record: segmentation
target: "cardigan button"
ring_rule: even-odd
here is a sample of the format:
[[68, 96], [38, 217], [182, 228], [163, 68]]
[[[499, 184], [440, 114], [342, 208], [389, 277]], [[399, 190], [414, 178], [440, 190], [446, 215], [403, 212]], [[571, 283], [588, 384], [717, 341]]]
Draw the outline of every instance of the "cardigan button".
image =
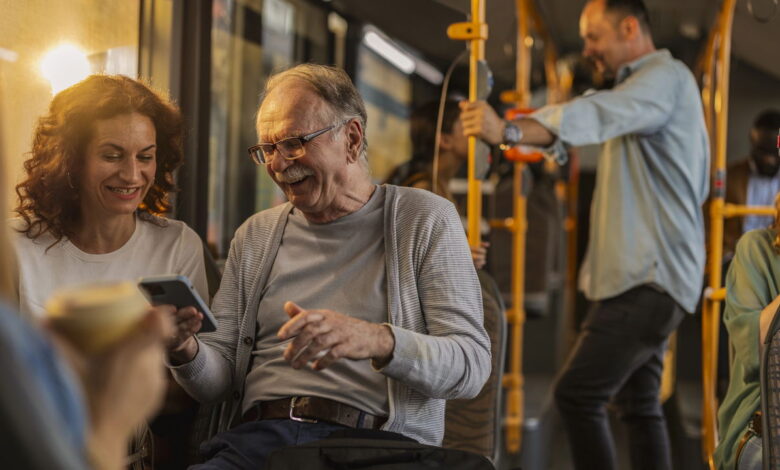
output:
[[238, 391], [234, 391], [232, 396], [235, 400], [239, 400], [241, 396], [240, 392]]
[[251, 345], [253, 342], [253, 338], [249, 336], [245, 336], [243, 339], [243, 343], [246, 345]]

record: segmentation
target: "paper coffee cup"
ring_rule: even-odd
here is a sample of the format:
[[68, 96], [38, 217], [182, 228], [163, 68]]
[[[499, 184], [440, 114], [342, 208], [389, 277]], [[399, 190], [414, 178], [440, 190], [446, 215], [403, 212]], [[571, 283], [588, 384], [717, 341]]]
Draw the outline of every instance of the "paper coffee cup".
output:
[[78, 347], [87, 352], [97, 352], [129, 333], [145, 315], [150, 306], [147, 300], [133, 281], [93, 284], [57, 290], [46, 304], [47, 316], [55, 329], [67, 337]]

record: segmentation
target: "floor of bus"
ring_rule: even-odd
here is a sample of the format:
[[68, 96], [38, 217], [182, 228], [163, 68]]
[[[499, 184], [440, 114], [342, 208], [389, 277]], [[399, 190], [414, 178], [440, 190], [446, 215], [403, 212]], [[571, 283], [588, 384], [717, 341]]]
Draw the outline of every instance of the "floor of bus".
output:
[[[559, 418], [552, 402], [552, 387], [556, 366], [560, 361], [556, 346], [549, 343], [549, 338], [564, 338], [558, 319], [553, 316], [529, 318], [525, 328], [524, 360], [525, 380], [525, 410], [522, 449], [519, 454], [509, 455], [503, 450], [498, 469], [503, 470], [521, 468], [525, 470], [568, 470], [573, 468], [567, 440]], [[678, 331], [677, 358], [677, 377], [675, 393], [664, 405], [672, 444], [674, 470], [706, 469], [701, 457], [700, 434], [701, 410], [700, 363], [700, 336], [701, 326], [699, 317], [688, 315], [683, 321]], [[611, 419], [620, 468], [630, 469], [626, 432], [617, 416], [613, 411]]]

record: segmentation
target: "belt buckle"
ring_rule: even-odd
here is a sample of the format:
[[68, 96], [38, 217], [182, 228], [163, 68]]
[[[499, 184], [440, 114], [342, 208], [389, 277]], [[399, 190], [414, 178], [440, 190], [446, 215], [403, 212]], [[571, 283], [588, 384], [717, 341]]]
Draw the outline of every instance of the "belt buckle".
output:
[[306, 423], [318, 423], [318, 420], [305, 418], [294, 416], [294, 408], [298, 397], [292, 397], [290, 402], [289, 413], [289, 418], [294, 421]]

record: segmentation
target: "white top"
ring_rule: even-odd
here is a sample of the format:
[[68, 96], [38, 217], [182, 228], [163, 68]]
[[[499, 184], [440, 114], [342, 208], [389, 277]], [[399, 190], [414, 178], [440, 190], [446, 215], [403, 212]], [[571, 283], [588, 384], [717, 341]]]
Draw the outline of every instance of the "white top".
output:
[[[82, 251], [65, 238], [47, 250], [55, 239], [48, 233], [33, 240], [13, 229], [12, 238], [18, 259], [18, 286], [19, 308], [23, 315], [39, 318], [43, 315], [45, 303], [55, 289], [98, 281], [136, 280], [140, 277], [173, 274], [186, 275], [203, 299], [209, 299], [207, 281], [205, 272], [202, 242], [196, 233], [181, 221], [151, 217], [156, 223], [137, 217], [135, 231], [127, 243], [114, 252], [103, 254], [90, 254]], [[14, 219], [11, 223], [12, 228], [24, 227], [22, 219]]]

